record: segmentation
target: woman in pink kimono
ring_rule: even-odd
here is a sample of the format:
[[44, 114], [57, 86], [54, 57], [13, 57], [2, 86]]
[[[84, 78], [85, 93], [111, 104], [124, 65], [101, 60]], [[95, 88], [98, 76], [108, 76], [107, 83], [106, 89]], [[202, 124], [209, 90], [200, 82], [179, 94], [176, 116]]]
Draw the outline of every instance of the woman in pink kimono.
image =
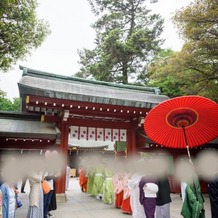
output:
[[121, 207], [121, 208], [123, 212], [128, 214], [132, 214], [132, 210], [130, 204], [130, 194], [129, 181], [131, 177], [131, 174], [130, 173], [126, 173], [123, 177], [123, 201]]
[[113, 182], [115, 197], [115, 206], [116, 208], [120, 208], [123, 201], [123, 173], [119, 172], [118, 172], [114, 174], [113, 178]]

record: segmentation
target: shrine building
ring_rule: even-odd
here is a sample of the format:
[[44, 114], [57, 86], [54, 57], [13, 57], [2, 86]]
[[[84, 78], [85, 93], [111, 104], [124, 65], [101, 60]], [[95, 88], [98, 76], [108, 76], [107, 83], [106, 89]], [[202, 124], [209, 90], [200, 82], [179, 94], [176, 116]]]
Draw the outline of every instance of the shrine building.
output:
[[[12, 113], [0, 112], [0, 151], [9, 150], [16, 152], [24, 153], [28, 151], [41, 153], [47, 149], [59, 150], [62, 151], [67, 160], [69, 152], [77, 152], [92, 150], [86, 146], [82, 148], [75, 145], [69, 151], [69, 136], [78, 140], [93, 141], [102, 141], [102, 146], [94, 149], [101, 151], [105, 151], [107, 142], [114, 142], [115, 146], [115, 151], [114, 155], [127, 157], [142, 152], [151, 152], [156, 148], [168, 150], [173, 157], [187, 151], [177, 151], [165, 148], [150, 141], [144, 133], [143, 124], [145, 116], [153, 107], [162, 102], [169, 99], [166, 95], [161, 95], [158, 88], [152, 87], [145, 87], [112, 83], [85, 79], [54, 74], [40, 71], [20, 66], [23, 73], [18, 85], [20, 96], [22, 103], [22, 113]], [[64, 173], [58, 180], [56, 190], [58, 195], [64, 198], [65, 194], [65, 183], [66, 177]], [[173, 179], [170, 186], [173, 190]]]

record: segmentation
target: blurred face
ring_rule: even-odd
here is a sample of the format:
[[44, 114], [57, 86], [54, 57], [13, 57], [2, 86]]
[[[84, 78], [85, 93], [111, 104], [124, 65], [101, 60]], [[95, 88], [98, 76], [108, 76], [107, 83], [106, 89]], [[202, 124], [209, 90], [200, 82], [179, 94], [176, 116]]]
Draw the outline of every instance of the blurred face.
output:
[[189, 183], [192, 182], [194, 173], [195, 173], [195, 170], [192, 164], [187, 160], [180, 160], [176, 162], [175, 167], [175, 176], [177, 180], [181, 182], [181, 181]]

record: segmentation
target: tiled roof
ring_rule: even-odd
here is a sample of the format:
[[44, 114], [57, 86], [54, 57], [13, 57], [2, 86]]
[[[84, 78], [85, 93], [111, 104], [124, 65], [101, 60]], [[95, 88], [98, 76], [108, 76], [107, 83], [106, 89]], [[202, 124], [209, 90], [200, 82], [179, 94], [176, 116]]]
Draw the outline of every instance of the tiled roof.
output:
[[60, 134], [57, 128], [54, 123], [41, 122], [41, 121], [34, 118], [35, 119], [31, 119], [29, 118], [30, 116], [28, 114], [26, 119], [24, 115], [20, 116], [14, 113], [9, 115], [7, 114], [9, 113], [2, 113], [1, 111], [0, 116], [0, 137], [4, 137], [35, 138], [48, 139], [53, 140], [57, 139], [59, 134]]
[[106, 82], [89, 80], [78, 78], [66, 76], [58, 75], [40, 71], [35, 70], [23, 67], [19, 67], [23, 70], [23, 76], [20, 80], [18, 84], [21, 96], [24, 95], [34, 95], [62, 99], [80, 101], [96, 103], [126, 106], [137, 107], [141, 107], [152, 108], [156, 105], [165, 100], [170, 99], [164, 95], [160, 95], [157, 88], [136, 86], [119, 84], [110, 83]]

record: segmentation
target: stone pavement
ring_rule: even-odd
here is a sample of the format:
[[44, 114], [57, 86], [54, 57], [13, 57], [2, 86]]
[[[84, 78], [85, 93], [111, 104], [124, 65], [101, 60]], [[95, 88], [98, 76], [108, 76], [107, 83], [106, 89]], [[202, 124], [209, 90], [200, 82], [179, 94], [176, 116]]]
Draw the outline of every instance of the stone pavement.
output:
[[[100, 201], [92, 197], [85, 193], [81, 192], [78, 182], [77, 178], [71, 178], [70, 181], [69, 189], [66, 193], [68, 201], [64, 203], [58, 203], [57, 210], [52, 212], [55, 216], [55, 218], [130, 218], [133, 216], [122, 213], [121, 209], [117, 209], [112, 205], [107, 205]], [[171, 194], [172, 199], [171, 208], [171, 218], [182, 218], [180, 212], [182, 205], [182, 201], [180, 198], [179, 194]], [[17, 209], [17, 218], [25, 218], [27, 213], [28, 207], [28, 198], [29, 186], [28, 181], [25, 188], [26, 194], [19, 194], [22, 201], [23, 205], [22, 207]], [[211, 218], [209, 199], [207, 194], [204, 195], [205, 201], [206, 218]]]

